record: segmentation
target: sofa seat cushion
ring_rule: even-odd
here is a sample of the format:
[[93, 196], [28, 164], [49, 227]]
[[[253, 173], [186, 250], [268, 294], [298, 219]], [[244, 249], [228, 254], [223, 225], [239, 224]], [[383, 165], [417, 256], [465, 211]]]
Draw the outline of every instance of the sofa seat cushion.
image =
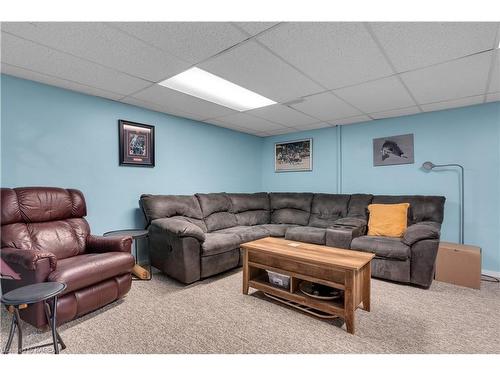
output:
[[297, 241], [316, 244], [325, 245], [326, 228], [308, 227], [293, 227], [295, 228], [290, 228], [286, 231], [285, 238], [288, 240]]
[[367, 225], [367, 220], [361, 218], [351, 217], [347, 217], [336, 220], [333, 224], [334, 225], [350, 226], [355, 227], [366, 227]]
[[394, 259], [405, 260], [410, 258], [410, 247], [403, 243], [401, 238], [377, 236], [362, 236], [353, 239], [351, 243], [351, 249], [354, 250], [369, 252], [373, 253], [379, 257]]
[[205, 234], [205, 240], [202, 244], [202, 256], [206, 256], [224, 253], [224, 252], [239, 248], [242, 242], [239, 236], [235, 233], [217, 233], [214, 232]]
[[285, 237], [285, 235], [286, 231], [290, 228], [296, 227], [296, 225], [284, 224], [264, 224], [262, 225], [256, 226], [267, 231], [268, 235], [272, 237]]
[[106, 253], [98, 253], [84, 254], [60, 260], [58, 260], [56, 270], [49, 274], [48, 281], [55, 281], [65, 283], [67, 287], [64, 294], [84, 288], [116, 276], [131, 272], [135, 262], [134, 258], [130, 253], [120, 252], [108, 252]]
[[213, 233], [235, 234], [241, 239], [241, 243], [253, 241], [262, 238], [269, 236], [269, 232], [265, 229], [260, 226], [237, 226], [235, 227], [223, 229]]

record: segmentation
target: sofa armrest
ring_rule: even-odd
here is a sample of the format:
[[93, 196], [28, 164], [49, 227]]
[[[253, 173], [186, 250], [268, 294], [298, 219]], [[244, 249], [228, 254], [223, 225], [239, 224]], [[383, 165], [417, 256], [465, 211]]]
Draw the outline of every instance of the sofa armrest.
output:
[[200, 242], [204, 242], [205, 238], [205, 233], [196, 225], [186, 220], [179, 219], [175, 218], [162, 218], [160, 219], [156, 219], [152, 221], [151, 226], [164, 231], [168, 231], [178, 237], [192, 237], [200, 241]]
[[47, 259], [49, 263], [50, 271], [51, 272], [56, 269], [57, 261], [56, 256], [52, 253], [33, 250], [20, 249], [14, 248], [1, 248], [0, 256], [7, 264], [11, 266], [15, 265], [23, 268], [28, 271], [37, 271], [38, 265], [43, 259]]
[[157, 225], [149, 225], [150, 252], [152, 265], [176, 280], [188, 284], [196, 281], [201, 278], [201, 244], [199, 239], [192, 237], [181, 237], [170, 231], [164, 229]]
[[439, 239], [440, 235], [440, 229], [441, 225], [439, 223], [430, 221], [424, 221], [409, 226], [406, 230], [401, 241], [410, 247], [415, 243], [422, 240], [427, 239]]
[[434, 276], [435, 266], [439, 243], [439, 239], [424, 239], [419, 241], [418, 241], [411, 246], [411, 251], [410, 262], [411, 260], [410, 271], [411, 274], [410, 283], [421, 286], [428, 289], [432, 283]]
[[87, 252], [94, 253], [119, 252], [123, 252], [130, 253], [131, 251], [132, 237], [128, 236], [119, 237], [117, 236], [109, 236], [109, 237], [89, 235], [86, 241], [86, 248]]

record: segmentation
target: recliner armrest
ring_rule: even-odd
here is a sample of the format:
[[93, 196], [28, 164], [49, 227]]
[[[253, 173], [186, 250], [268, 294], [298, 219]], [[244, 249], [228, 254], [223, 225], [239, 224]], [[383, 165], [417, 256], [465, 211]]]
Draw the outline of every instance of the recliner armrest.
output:
[[156, 219], [151, 222], [151, 225], [162, 230], [170, 232], [178, 237], [192, 237], [202, 242], [206, 241], [205, 240], [205, 234], [200, 227], [186, 220], [179, 219], [175, 218], [163, 218], [159, 219]]
[[57, 260], [56, 256], [52, 253], [33, 250], [20, 249], [14, 248], [1, 248], [0, 253], [1, 258], [8, 264], [11, 265], [15, 264], [21, 266], [26, 270], [32, 271], [36, 271], [38, 262], [43, 259], [49, 259], [50, 271], [56, 270]]
[[119, 252], [125, 252], [130, 253], [131, 251], [132, 237], [128, 236], [121, 237], [115, 236], [109, 236], [109, 237], [89, 235], [86, 241], [86, 248], [87, 252], [94, 253]]
[[415, 243], [422, 240], [427, 239], [439, 239], [440, 235], [440, 229], [441, 225], [439, 223], [430, 221], [424, 221], [409, 226], [406, 230], [401, 241], [410, 247]]

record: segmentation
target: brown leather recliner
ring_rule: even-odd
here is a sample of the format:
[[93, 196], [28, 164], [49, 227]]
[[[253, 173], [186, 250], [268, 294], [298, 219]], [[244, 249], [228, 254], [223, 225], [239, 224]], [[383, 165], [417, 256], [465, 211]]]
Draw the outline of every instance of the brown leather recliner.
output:
[[[130, 252], [132, 239], [128, 237], [104, 237], [91, 235], [89, 226], [86, 220], [86, 204], [82, 194], [79, 190], [43, 187], [12, 188], [1, 188], [1, 258], [22, 277], [20, 281], [2, 279], [1, 284], [3, 293], [22, 286], [38, 282], [53, 281], [63, 282], [68, 286], [57, 302], [58, 324], [69, 321], [121, 298], [130, 290], [132, 278], [131, 271], [134, 264], [134, 259]], [[41, 327], [47, 324], [42, 303], [36, 303], [20, 311], [22, 319], [37, 327]]]

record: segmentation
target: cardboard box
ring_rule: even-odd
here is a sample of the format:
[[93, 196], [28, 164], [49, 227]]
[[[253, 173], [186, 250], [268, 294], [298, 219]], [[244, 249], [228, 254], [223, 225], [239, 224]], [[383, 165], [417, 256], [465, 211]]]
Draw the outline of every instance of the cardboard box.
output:
[[472, 288], [480, 289], [481, 275], [481, 248], [475, 246], [458, 244], [447, 242], [440, 242], [436, 262], [435, 280]]

